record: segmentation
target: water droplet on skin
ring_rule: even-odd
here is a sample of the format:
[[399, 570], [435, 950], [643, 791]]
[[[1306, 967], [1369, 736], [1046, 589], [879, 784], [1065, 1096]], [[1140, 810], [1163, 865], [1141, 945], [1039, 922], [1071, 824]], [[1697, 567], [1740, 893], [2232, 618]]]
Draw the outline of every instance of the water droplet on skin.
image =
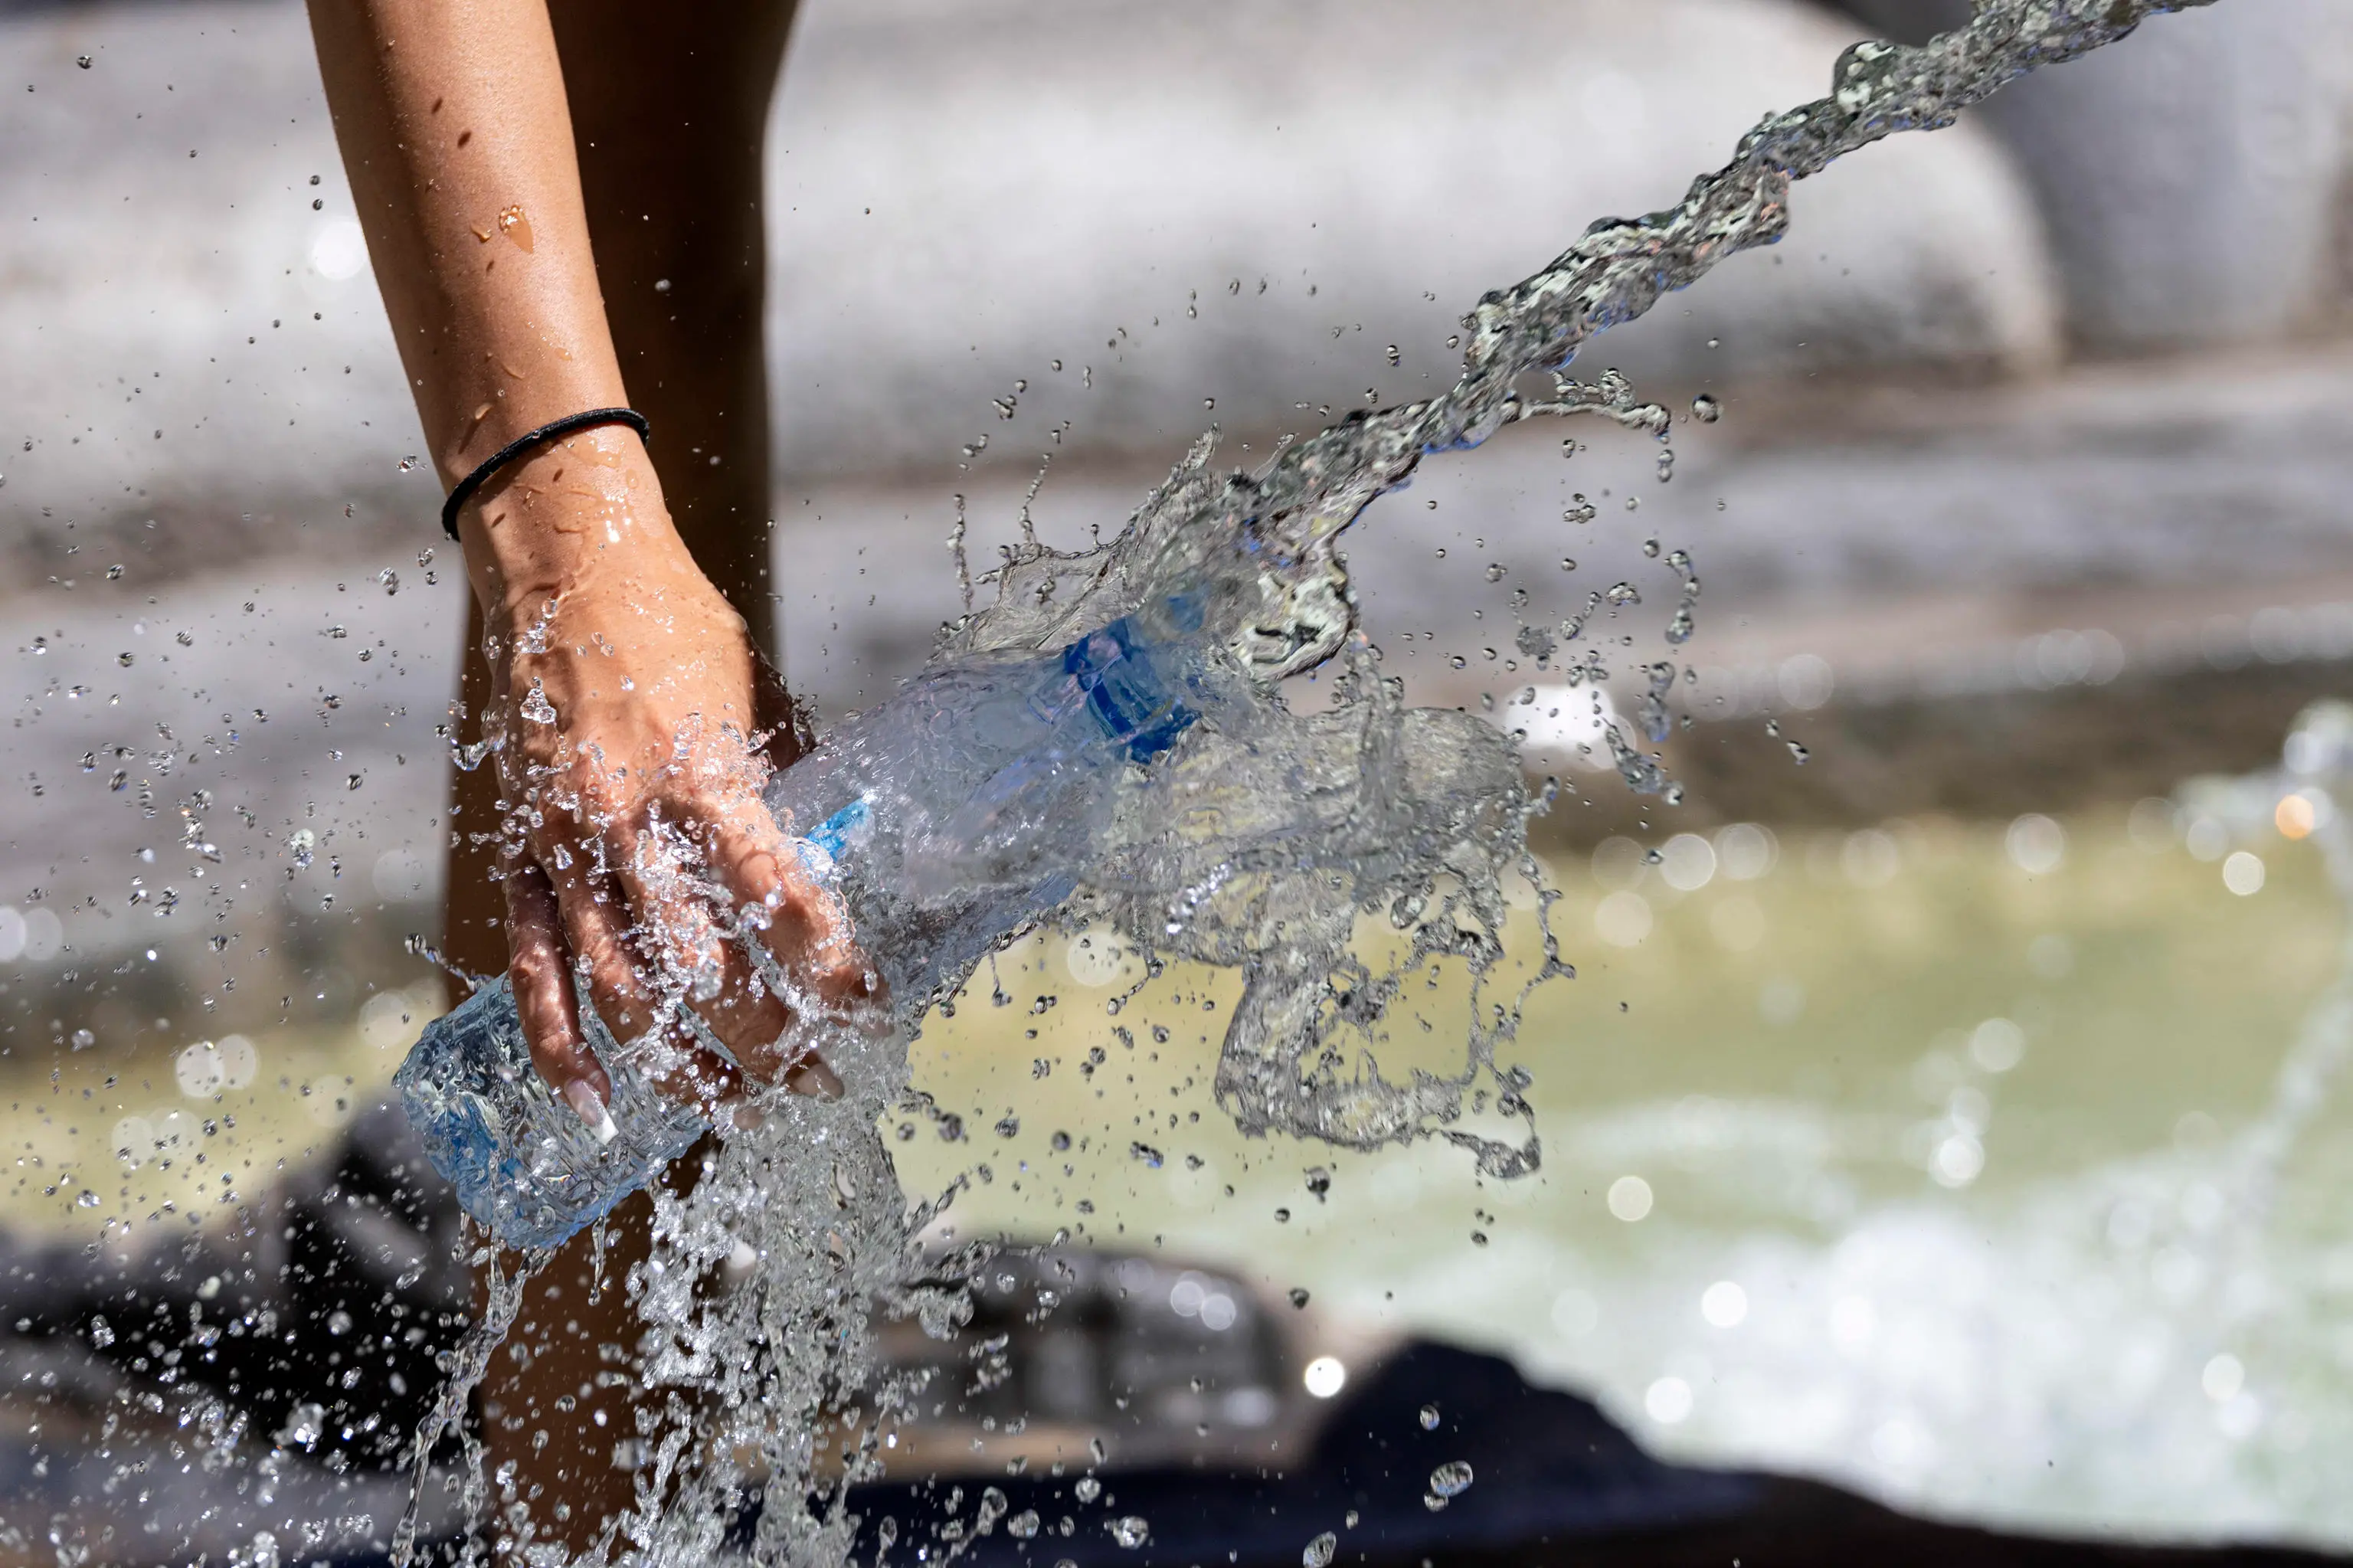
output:
[[1441, 1418], [1439, 1407], [1435, 1404], [1423, 1405], [1419, 1413], [1419, 1424], [1424, 1431], [1433, 1431], [1437, 1429]]
[[1108, 1528], [1115, 1542], [1123, 1548], [1133, 1550], [1142, 1547], [1149, 1540], [1149, 1525], [1147, 1520], [1139, 1516], [1129, 1515], [1109, 1522]]
[[1721, 419], [1723, 409], [1721, 402], [1714, 395], [1701, 394], [1694, 398], [1692, 406], [1693, 416], [1701, 423], [1713, 424]]
[[1337, 1537], [1335, 1532], [1325, 1531], [1310, 1542], [1302, 1552], [1302, 1568], [1329, 1568], [1335, 1557], [1337, 1547]]
[[523, 208], [520, 204], [512, 204], [499, 211], [498, 221], [499, 230], [524, 251], [529, 254], [534, 248], [533, 229]]

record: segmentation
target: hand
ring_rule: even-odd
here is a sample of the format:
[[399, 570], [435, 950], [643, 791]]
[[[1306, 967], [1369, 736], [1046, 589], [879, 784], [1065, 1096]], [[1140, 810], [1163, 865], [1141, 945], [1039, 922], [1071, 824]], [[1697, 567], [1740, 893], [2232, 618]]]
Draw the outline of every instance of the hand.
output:
[[[672, 1050], [652, 1054], [663, 1092], [713, 1111], [743, 1089], [736, 1070], [695, 1042], [681, 1010], [691, 1009], [754, 1079], [819, 1093], [839, 1088], [821, 1058], [785, 1039], [797, 1020], [841, 1014], [878, 997], [881, 982], [857, 951], [840, 903], [812, 879], [758, 797], [771, 768], [760, 722], [790, 737], [783, 711], [762, 711], [760, 663], [738, 616], [698, 569], [675, 533], [636, 436], [595, 429], [503, 470], [478, 503], [482, 528], [469, 531], [469, 556], [489, 629], [484, 641], [496, 696], [482, 723], [500, 771], [511, 982], [536, 1068], [592, 1127], [609, 1129], [609, 1079], [582, 1039], [572, 976], [586, 976], [592, 1003], [617, 1040], [632, 1041], [657, 1028]], [[748, 948], [755, 940], [782, 970], [762, 977]]]

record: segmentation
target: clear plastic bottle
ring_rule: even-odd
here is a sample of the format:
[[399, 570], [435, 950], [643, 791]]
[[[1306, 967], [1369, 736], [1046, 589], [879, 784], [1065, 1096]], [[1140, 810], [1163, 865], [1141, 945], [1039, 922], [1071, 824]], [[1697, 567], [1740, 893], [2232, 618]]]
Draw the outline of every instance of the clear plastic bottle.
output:
[[[1085, 873], [1103, 836], [1121, 776], [1152, 761], [1219, 700], [1223, 673], [1202, 653], [1200, 600], [1182, 594], [1120, 620], [1052, 654], [993, 652], [924, 673], [888, 701], [842, 722], [818, 749], [773, 779], [763, 799], [796, 838], [805, 863], [846, 900], [863, 949], [882, 972], [901, 1018], [912, 1017], [1010, 934], [1061, 904]], [[533, 1071], [507, 982], [498, 979], [427, 1028], [395, 1077], [406, 1110], [436, 1168], [452, 1182], [465, 1209], [510, 1246], [551, 1249], [608, 1212], [693, 1144], [709, 1127], [696, 1109], [669, 1102], [644, 1077], [631, 1044], [615, 1042], [589, 1006], [580, 1008], [584, 1033], [611, 1080], [613, 1136], [603, 1139]]]

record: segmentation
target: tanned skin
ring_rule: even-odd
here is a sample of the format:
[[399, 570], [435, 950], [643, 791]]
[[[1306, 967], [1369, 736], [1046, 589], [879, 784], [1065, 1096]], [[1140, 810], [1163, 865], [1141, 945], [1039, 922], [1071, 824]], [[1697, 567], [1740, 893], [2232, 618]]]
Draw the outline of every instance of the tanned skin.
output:
[[[621, 1039], [643, 1033], [659, 970], [717, 962], [723, 983], [697, 1011], [750, 1075], [821, 1092], [831, 1076], [816, 1058], [778, 1055], [789, 1012], [722, 931], [732, 911], [687, 891], [639, 839], [653, 818], [683, 827], [733, 907], [765, 910], [764, 942], [815, 1004], [837, 1006], [876, 988], [838, 906], [809, 881], [754, 794], [764, 764], [788, 760], [792, 729], [756, 651], [774, 634], [767, 576], [768, 422], [763, 347], [762, 135], [791, 19], [791, 0], [697, 0], [685, 15], [604, 0], [310, 0], [327, 99], [403, 364], [445, 488], [520, 434], [582, 408], [636, 407], [657, 431], [650, 448], [624, 427], [596, 428], [541, 449], [499, 471], [459, 520], [473, 600], [462, 694], [469, 732], [499, 740], [496, 765], [458, 774], [444, 948], [460, 969], [509, 974], [538, 1071], [593, 1124], [610, 1086], [582, 1038], [570, 978], [585, 973], [595, 1007]], [[585, 1234], [535, 1280], [516, 1330], [480, 1393], [491, 1469], [515, 1466], [499, 1535], [504, 1555], [533, 1539], [587, 1551], [633, 1499], [634, 1478], [614, 1454], [635, 1433], [634, 1326], [618, 1280], [644, 1250], [650, 1206], [641, 1197], [616, 1211], [603, 1291], [594, 1303]], [[702, 1053], [665, 1088], [714, 1105], [743, 1087], [727, 1064]], [[536, 805], [537, 820], [499, 843], [500, 801]]]

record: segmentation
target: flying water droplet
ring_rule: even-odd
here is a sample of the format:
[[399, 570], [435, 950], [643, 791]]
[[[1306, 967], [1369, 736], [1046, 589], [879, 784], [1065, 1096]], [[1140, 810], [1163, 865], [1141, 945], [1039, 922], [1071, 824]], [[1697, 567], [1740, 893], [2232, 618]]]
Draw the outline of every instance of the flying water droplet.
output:
[[[1430, 1474], [1429, 1484], [1430, 1492], [1437, 1497], [1450, 1499], [1460, 1495], [1471, 1487], [1474, 1479], [1472, 1467], [1466, 1461], [1458, 1460], [1440, 1465]], [[1435, 1424], [1425, 1420], [1426, 1426]]]

